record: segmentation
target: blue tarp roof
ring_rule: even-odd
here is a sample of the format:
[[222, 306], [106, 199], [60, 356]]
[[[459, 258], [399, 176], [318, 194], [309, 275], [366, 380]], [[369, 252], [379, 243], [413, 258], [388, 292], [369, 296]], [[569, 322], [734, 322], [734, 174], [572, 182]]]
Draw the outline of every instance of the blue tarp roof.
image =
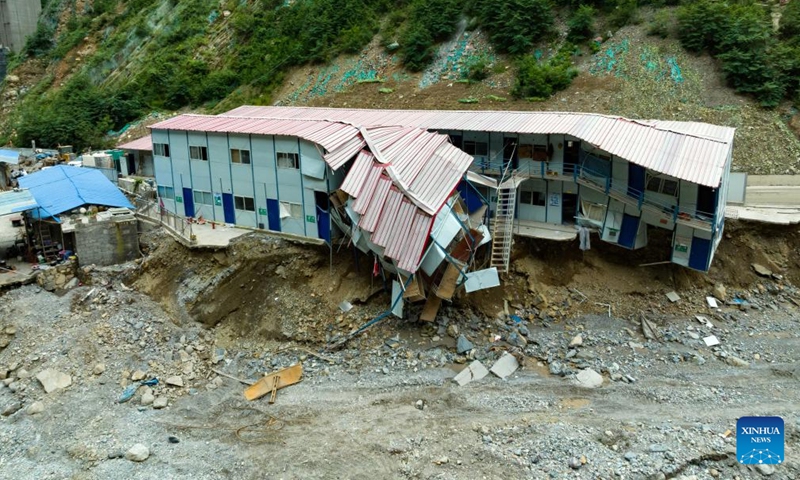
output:
[[39, 207], [29, 190], [9, 190], [11, 191], [0, 192], [0, 215], [6, 215]]
[[35, 200], [48, 216], [54, 216], [84, 205], [99, 205], [103, 206], [133, 208], [131, 204], [119, 189], [104, 176], [100, 170], [62, 165], [58, 165], [17, 179], [21, 187], [29, 189]]
[[0, 163], [4, 163], [16, 165], [20, 162], [19, 161], [20, 153], [12, 150], [0, 149]]

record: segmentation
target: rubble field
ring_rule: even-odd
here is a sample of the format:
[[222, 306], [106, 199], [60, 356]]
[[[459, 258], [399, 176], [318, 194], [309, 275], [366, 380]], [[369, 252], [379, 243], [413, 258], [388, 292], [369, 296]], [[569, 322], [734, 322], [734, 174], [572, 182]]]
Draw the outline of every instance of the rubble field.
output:
[[[142, 236], [143, 259], [112, 267], [80, 269], [81, 287], [51, 293], [32, 284], [3, 293], [0, 304], [0, 478], [26, 479], [411, 478], [465, 479], [482, 478], [704, 479], [799, 478], [800, 376], [798, 231], [791, 228], [767, 228], [731, 223], [709, 275], [695, 274], [674, 265], [647, 265], [661, 260], [658, 247], [627, 253], [593, 241], [593, 249], [582, 253], [574, 243], [516, 242], [514, 268], [502, 286], [477, 295], [463, 296], [443, 307], [434, 323], [417, 322], [419, 307], [406, 305], [407, 319], [387, 318], [336, 350], [325, 348], [388, 308], [389, 298], [368, 257], [298, 245], [261, 235], [246, 235], [220, 251], [190, 251], [159, 230]], [[779, 415], [785, 419], [786, 461], [781, 465], [743, 466], [735, 460], [735, 421], [744, 415]], [[277, 391], [276, 401], [244, 399], [245, 383], [301, 362], [303, 381]], [[496, 372], [460, 385], [452, 379], [475, 361]], [[345, 314], [338, 305], [346, 299], [354, 307]], [[708, 296], [716, 297], [720, 308], [709, 308]]]

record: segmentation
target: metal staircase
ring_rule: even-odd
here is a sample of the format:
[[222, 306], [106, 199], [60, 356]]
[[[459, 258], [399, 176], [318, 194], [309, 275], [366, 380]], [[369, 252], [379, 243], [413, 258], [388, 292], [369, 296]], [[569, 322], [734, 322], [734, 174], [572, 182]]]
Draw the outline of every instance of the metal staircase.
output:
[[490, 267], [496, 267], [499, 273], [506, 273], [509, 269], [510, 256], [513, 240], [513, 233], [516, 201], [518, 181], [515, 175], [513, 174], [506, 180], [498, 186], [497, 193], [496, 209], [493, 221], [491, 262]]

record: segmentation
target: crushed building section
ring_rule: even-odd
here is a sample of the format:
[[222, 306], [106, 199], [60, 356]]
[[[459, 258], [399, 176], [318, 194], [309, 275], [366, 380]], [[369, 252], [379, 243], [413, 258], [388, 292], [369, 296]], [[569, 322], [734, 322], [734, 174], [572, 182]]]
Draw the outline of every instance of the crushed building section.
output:
[[[592, 231], [603, 241], [631, 249], [644, 248], [651, 228], [673, 231], [671, 262], [706, 272], [722, 235], [734, 129], [693, 122], [640, 121], [598, 114], [547, 112], [463, 112], [336, 109], [244, 106], [218, 116], [180, 115], [151, 126], [151, 141], [158, 192], [163, 208], [180, 215], [322, 239], [329, 244], [344, 239], [363, 252], [374, 256], [376, 267], [396, 276], [398, 288], [393, 300], [424, 303], [421, 319], [434, 320], [442, 301], [450, 301], [460, 293], [498, 286], [500, 274], [508, 271], [514, 235], [571, 239], [580, 231], [582, 248], [589, 248]], [[392, 300], [390, 310], [401, 312], [403, 306]]]

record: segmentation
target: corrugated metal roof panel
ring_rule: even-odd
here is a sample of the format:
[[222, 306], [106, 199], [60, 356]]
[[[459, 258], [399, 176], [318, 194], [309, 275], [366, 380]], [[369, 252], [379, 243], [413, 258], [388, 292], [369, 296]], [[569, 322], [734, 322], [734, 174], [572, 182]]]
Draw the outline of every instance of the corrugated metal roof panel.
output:
[[40, 207], [47, 211], [48, 215], [56, 215], [84, 205], [98, 205], [116, 207], [134, 208], [118, 188], [106, 178], [100, 170], [61, 165], [49, 168], [18, 178], [19, 186], [28, 189]]
[[21, 189], [19, 190], [12, 190], [0, 192], [0, 216], [6, 215], [36, 208], [38, 205], [30, 191], [26, 189]]
[[355, 198], [357, 198], [366, 180], [368, 175], [372, 168], [374, 157], [371, 153], [362, 150], [358, 155], [340, 188], [345, 192]]
[[117, 146], [118, 149], [128, 150], [151, 151], [153, 150], [152, 143], [152, 139], [150, 134], [145, 136]]
[[397, 266], [401, 269], [410, 272], [414, 272], [418, 269], [427, 241], [433, 218], [418, 210], [415, 215], [411, 228], [408, 234], [407, 248], [403, 250], [402, 255], [397, 260]]
[[409, 232], [411, 228], [416, 208], [413, 204], [406, 199], [403, 199], [398, 214], [393, 223], [392, 229], [388, 243], [384, 254], [394, 259], [399, 259], [403, 254], [403, 252], [413, 246], [410, 242]]
[[381, 175], [383, 171], [382, 167], [374, 161], [372, 167], [367, 176], [361, 191], [353, 204], [353, 209], [358, 213], [363, 215], [371, 201]]
[[359, 227], [365, 230], [372, 232], [376, 229], [377, 224], [385, 208], [385, 204], [392, 182], [388, 177], [381, 176], [364, 215], [359, 223]]
[[391, 237], [393, 223], [397, 217], [402, 201], [404, 197], [402, 192], [393, 187], [389, 191], [384, 208], [383, 213], [379, 219], [373, 235], [373, 242], [383, 247], [386, 246]]
[[[243, 106], [228, 112], [229, 116], [243, 116], [334, 120], [370, 127], [400, 125], [429, 129], [544, 134], [563, 134], [575, 136], [610, 153], [647, 168], [695, 183], [714, 187], [718, 186], [732, 148], [735, 129], [698, 122], [680, 122], [655, 120], [639, 121], [613, 116], [588, 113], [556, 112], [439, 111], [399, 110], [369, 110], [301, 107], [253, 107]], [[664, 144], [674, 145], [673, 136], [696, 138], [679, 157], [663, 153], [671, 150], [662, 148]], [[641, 141], [653, 137], [654, 141]]]

